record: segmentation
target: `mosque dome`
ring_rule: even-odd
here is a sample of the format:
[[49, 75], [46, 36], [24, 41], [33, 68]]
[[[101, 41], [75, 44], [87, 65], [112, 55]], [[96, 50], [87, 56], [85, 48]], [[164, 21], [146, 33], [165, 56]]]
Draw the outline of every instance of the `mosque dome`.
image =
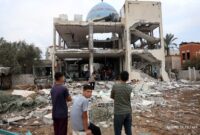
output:
[[117, 12], [114, 7], [104, 2], [100, 2], [100, 3], [94, 6], [89, 12], [86, 19], [88, 21], [92, 21], [97, 20], [111, 16], [109, 17], [113, 18], [111, 20], [120, 18], [119, 17], [119, 16]]

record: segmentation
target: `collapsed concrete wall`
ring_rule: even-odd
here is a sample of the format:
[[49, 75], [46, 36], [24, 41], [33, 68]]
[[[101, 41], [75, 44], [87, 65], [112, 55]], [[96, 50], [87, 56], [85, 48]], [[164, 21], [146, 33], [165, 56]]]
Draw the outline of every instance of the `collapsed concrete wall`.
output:
[[17, 85], [21, 85], [24, 84], [22, 85], [26, 84], [33, 85], [34, 83], [34, 76], [31, 74], [21, 74], [19, 75], [12, 75], [12, 85], [13, 87]]

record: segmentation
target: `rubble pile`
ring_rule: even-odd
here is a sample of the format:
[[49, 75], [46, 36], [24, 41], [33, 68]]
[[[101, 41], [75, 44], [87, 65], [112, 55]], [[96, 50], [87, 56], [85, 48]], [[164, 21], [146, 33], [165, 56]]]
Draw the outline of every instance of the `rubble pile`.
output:
[[8, 113], [11, 112], [16, 111], [20, 111], [24, 109], [33, 108], [36, 104], [36, 103], [31, 97], [25, 98], [24, 98], [21, 96], [12, 95], [8, 95], [1, 93], [0, 96], [0, 114]]
[[[2, 92], [0, 94], [0, 128], [2, 128], [6, 130], [11, 130], [15, 131], [16, 126], [17, 127], [21, 128], [27, 126], [32, 126], [43, 125], [43, 123], [53, 124], [52, 123], [51, 117], [50, 119], [51, 121], [46, 120], [42, 121], [43, 117], [44, 119], [48, 112], [49, 113], [51, 114], [50, 97], [49, 93], [47, 94], [46, 95], [47, 91], [48, 90], [42, 90], [38, 92], [25, 90], [12, 90], [14, 91], [10, 94]], [[24, 130], [24, 133], [29, 130], [27, 129], [28, 130]]]
[[[169, 82], [162, 82], [155, 80], [148, 80], [144, 81], [136, 81], [128, 82], [133, 88], [133, 92], [131, 96], [131, 100], [133, 116], [133, 126], [135, 134], [150, 133], [154, 135], [163, 134], [174, 134], [175, 132], [182, 133], [190, 133], [191, 131], [195, 133], [200, 133], [200, 121], [199, 117], [200, 111], [199, 107], [200, 103], [200, 84], [196, 83], [193, 83], [183, 80], [176, 82], [175, 81]], [[22, 129], [27, 129], [23, 131], [25, 132], [29, 130], [33, 132], [33, 134], [52, 134], [53, 131], [52, 126], [52, 118], [51, 114], [52, 108], [50, 98], [50, 89], [45, 89], [33, 91], [20, 89], [18, 90], [13, 90], [12, 95], [0, 93], [0, 112], [1, 116], [0, 127], [6, 130], [10, 130], [23, 132]], [[93, 91], [93, 95], [90, 101], [89, 112], [90, 120], [102, 128], [103, 134], [107, 135], [107, 132], [113, 130], [113, 111], [114, 101], [110, 98], [110, 94], [113, 85], [118, 82], [110, 81], [105, 82], [101, 81], [96, 83], [95, 90]], [[76, 96], [82, 93], [82, 86], [88, 82], [73, 82], [65, 84], [69, 90], [72, 97]], [[69, 104], [69, 112], [71, 108], [71, 104]], [[69, 127], [70, 129], [70, 122]]]

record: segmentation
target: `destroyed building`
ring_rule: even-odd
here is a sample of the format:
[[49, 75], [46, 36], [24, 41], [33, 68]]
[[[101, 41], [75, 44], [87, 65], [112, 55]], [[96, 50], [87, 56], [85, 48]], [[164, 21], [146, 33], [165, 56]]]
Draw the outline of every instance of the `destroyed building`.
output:
[[95, 71], [101, 75], [100, 80], [105, 80], [108, 73], [116, 77], [121, 71], [126, 70], [130, 73], [130, 79], [138, 79], [140, 80], [147, 77], [163, 78], [163, 80], [168, 81], [169, 79], [165, 69], [165, 58], [164, 49], [163, 30], [162, 19], [161, 4], [160, 2], [140, 1], [126, 0], [119, 14], [112, 6], [104, 2], [101, 2], [92, 8], [88, 14], [85, 22], [82, 18], [82, 15], [75, 15], [73, 20], [68, 20], [68, 16], [64, 14], [60, 15], [58, 18], [54, 18], [53, 43], [53, 60], [52, 64], [53, 72], [58, 71], [62, 71], [72, 78], [87, 78]]

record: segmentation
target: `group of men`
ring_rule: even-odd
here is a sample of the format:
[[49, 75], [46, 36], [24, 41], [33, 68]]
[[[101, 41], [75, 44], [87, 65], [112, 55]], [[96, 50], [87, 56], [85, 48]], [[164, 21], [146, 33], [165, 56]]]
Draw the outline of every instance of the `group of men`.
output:
[[[55, 83], [51, 90], [52, 104], [53, 105], [52, 114], [54, 129], [54, 134], [57, 135], [67, 135], [68, 119], [68, 111], [67, 102], [68, 102], [72, 101], [73, 103], [72, 108], [70, 112], [70, 119], [72, 127], [73, 132], [83, 132], [87, 135], [101, 135], [101, 129], [89, 121], [88, 109], [89, 103], [89, 98], [91, 98], [93, 89], [93, 86], [87, 84], [83, 86], [83, 90], [82, 95], [77, 96], [72, 99], [69, 93], [69, 90], [64, 86], [63, 85], [65, 81], [64, 75], [58, 71], [55, 75]], [[126, 135], [132, 135], [132, 112], [130, 99], [131, 97], [132, 87], [126, 83], [129, 79], [129, 75], [128, 72], [124, 71], [120, 73], [120, 82], [114, 85], [113, 86], [111, 93], [111, 97], [114, 101], [114, 131], [115, 135], [121, 135], [122, 128], [124, 125]]]

